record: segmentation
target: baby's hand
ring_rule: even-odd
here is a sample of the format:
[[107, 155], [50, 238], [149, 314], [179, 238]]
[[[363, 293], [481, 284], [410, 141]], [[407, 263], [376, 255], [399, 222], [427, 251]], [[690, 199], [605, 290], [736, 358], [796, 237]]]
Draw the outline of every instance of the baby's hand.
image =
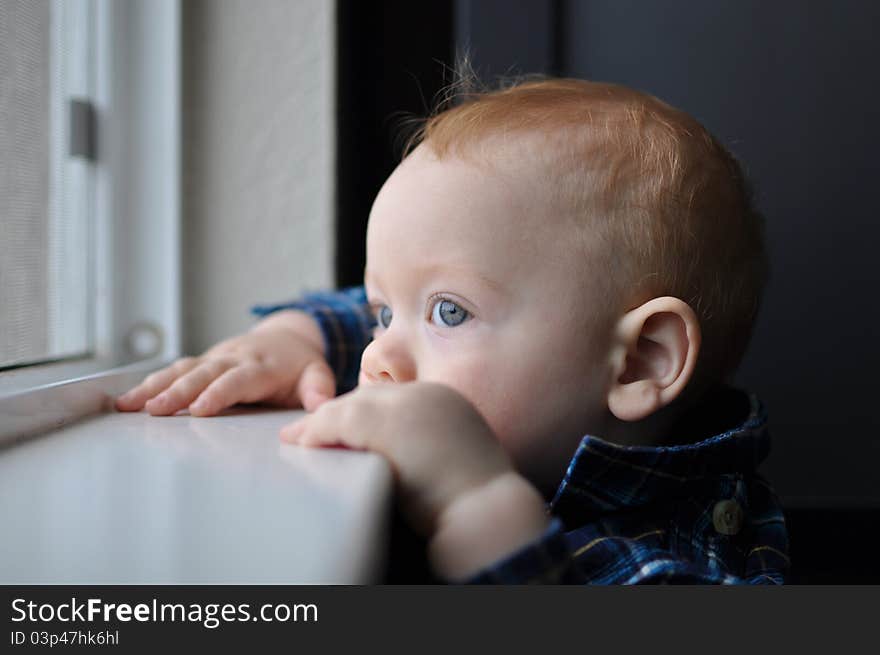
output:
[[283, 311], [269, 316], [247, 333], [221, 342], [200, 356], [183, 358], [150, 375], [139, 385], [116, 399], [116, 407], [121, 411], [137, 411], [144, 408], [154, 416], [166, 416], [188, 407], [191, 414], [198, 416], [211, 416], [234, 404], [260, 402], [289, 408], [302, 407], [311, 411], [335, 394], [335, 378], [324, 357], [322, 335], [314, 320], [303, 312]]
[[344, 446], [378, 452], [389, 460], [397, 482], [402, 509], [417, 531], [432, 539], [431, 558], [437, 573], [452, 578], [463, 577], [540, 534], [547, 524], [543, 501], [531, 485], [514, 471], [510, 459], [481, 415], [465, 398], [450, 388], [440, 384], [415, 382], [360, 387], [350, 393], [323, 404], [315, 413], [281, 429], [282, 440], [306, 446]]
[[305, 446], [341, 446], [378, 452], [389, 460], [398, 483], [404, 509], [418, 530], [429, 536], [432, 532], [437, 518], [452, 501], [465, 492], [511, 470], [511, 463], [483, 418], [467, 400], [447, 386], [422, 382], [363, 386], [324, 404], [313, 414], [282, 428], [281, 435], [283, 440]]

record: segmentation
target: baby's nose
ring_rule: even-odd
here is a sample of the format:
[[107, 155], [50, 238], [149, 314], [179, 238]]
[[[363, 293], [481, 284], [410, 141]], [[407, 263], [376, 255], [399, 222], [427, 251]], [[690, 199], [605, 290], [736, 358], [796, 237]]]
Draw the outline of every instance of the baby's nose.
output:
[[361, 372], [361, 384], [378, 384], [391, 382], [395, 381], [388, 372], [381, 371], [378, 376], [366, 371], [362, 365]]
[[390, 338], [387, 334], [376, 339], [368, 345], [363, 354], [361, 364], [360, 380], [373, 384], [395, 382], [408, 382], [416, 379], [416, 367], [413, 357], [403, 344]]

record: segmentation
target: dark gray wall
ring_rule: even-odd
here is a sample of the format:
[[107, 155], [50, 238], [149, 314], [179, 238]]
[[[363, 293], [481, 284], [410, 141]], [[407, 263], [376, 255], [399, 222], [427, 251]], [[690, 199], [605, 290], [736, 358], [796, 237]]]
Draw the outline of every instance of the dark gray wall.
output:
[[766, 215], [772, 275], [752, 345], [736, 382], [757, 391], [769, 407], [775, 440], [773, 453], [764, 470], [786, 500], [813, 498], [812, 503], [851, 504], [880, 501], [880, 477], [875, 472], [880, 455], [880, 420], [876, 412], [880, 355], [877, 339], [877, 250], [880, 234], [875, 200], [880, 96], [875, 69], [880, 51], [873, 34], [880, 21], [880, 3], [864, 2], [721, 0], [578, 0], [502, 2], [498, 0], [458, 0], [458, 40], [468, 40], [476, 63], [483, 73], [544, 72], [622, 83], [650, 92], [696, 116], [739, 157], [758, 191], [758, 204]]

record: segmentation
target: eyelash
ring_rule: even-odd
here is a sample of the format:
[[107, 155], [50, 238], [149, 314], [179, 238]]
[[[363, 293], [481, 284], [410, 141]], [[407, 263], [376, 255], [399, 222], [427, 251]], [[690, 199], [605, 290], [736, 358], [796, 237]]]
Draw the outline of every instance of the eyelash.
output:
[[[381, 329], [387, 329], [388, 325], [383, 325], [381, 319], [382, 311], [387, 308], [390, 312], [390, 306], [383, 304], [374, 305], [373, 314], [375, 319], [377, 323], [377, 327]], [[393, 318], [393, 311], [392, 313], [392, 320]], [[389, 319], [389, 325], [391, 320]]]
[[[472, 318], [474, 315], [459, 302], [442, 294], [435, 294], [428, 298], [426, 305], [427, 305], [426, 319], [438, 327], [442, 327], [451, 328], [460, 326]], [[453, 325], [438, 325], [433, 322], [433, 317], [434, 311], [442, 302], [448, 302], [461, 309], [465, 316], [460, 323]], [[384, 309], [390, 309], [390, 306], [384, 303], [376, 302], [371, 302], [370, 305], [371, 312], [377, 324], [377, 329], [387, 329], [393, 319], [393, 311], [391, 311], [391, 318], [386, 326], [382, 324], [381, 316]]]
[[[428, 315], [428, 320], [438, 327], [453, 328], [458, 327], [468, 321], [473, 315], [460, 303], [443, 295], [438, 294], [429, 298], [428, 303], [429, 312]], [[450, 325], [433, 323], [433, 319], [435, 308], [439, 308], [443, 302], [451, 303], [461, 310], [464, 314], [464, 318], [458, 323], [454, 325]]]

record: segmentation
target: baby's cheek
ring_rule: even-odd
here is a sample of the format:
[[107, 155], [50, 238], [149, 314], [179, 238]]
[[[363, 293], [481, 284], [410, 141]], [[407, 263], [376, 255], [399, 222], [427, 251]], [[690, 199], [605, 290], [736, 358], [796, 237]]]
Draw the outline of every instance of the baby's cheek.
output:
[[484, 367], [475, 366], [468, 374], [463, 371], [453, 379], [439, 380], [455, 389], [473, 404], [484, 418], [507, 451], [513, 443], [519, 440], [533, 428], [529, 423], [531, 400], [530, 394], [524, 393], [519, 383], [513, 383], [491, 375]]
[[478, 409], [506, 450], [513, 456], [530, 449], [534, 440], [547, 431], [546, 418], [541, 406], [558, 382], [555, 369], [546, 365], [545, 350], [537, 347], [534, 340], [519, 340], [511, 344], [496, 341], [481, 348], [448, 353], [420, 368], [419, 379], [443, 383], [458, 391]]
[[454, 360], [445, 359], [439, 367], [425, 368], [419, 378], [422, 381], [436, 382], [444, 384], [456, 390], [474, 405], [488, 420], [490, 414], [494, 414], [496, 402], [494, 398], [499, 389], [497, 384], [493, 384], [485, 362], [463, 357], [459, 357]]

